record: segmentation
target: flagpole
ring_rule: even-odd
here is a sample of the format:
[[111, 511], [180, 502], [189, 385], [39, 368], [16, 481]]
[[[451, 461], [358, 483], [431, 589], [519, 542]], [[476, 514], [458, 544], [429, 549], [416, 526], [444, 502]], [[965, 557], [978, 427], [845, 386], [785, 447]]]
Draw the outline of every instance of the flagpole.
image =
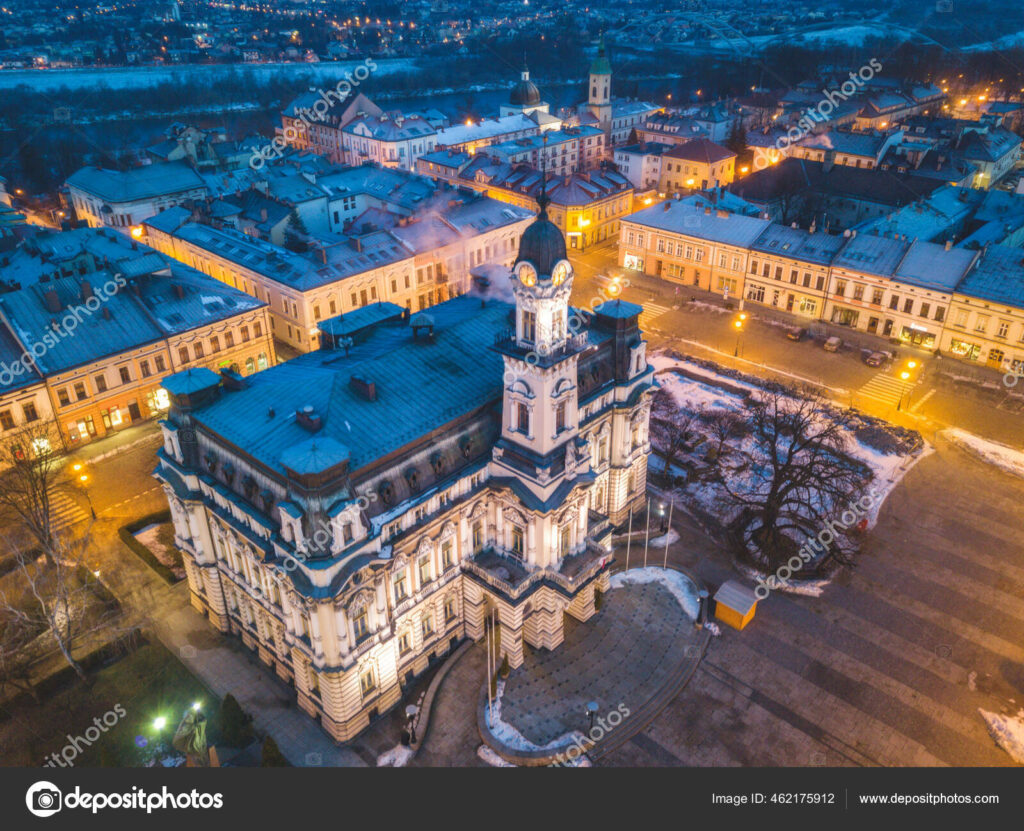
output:
[[672, 516], [672, 512], [674, 505], [674, 499], [670, 503], [670, 509], [666, 534], [663, 569], [667, 569], [667, 556], [669, 545], [670, 535], [672, 528], [671, 524]]
[[627, 537], [627, 549], [625, 570], [628, 571], [630, 553], [632, 522], [632, 517], [633, 509], [631, 504], [629, 515], [629, 521]]
[[650, 507], [651, 501], [649, 497], [647, 508], [647, 517], [645, 537], [644, 562], [644, 569], [647, 565], [647, 559], [649, 539], [650, 513]]
[[486, 683], [488, 694], [488, 719], [492, 714], [492, 700], [491, 689], [493, 676], [491, 672], [491, 633], [489, 629], [486, 625], [487, 621], [485, 616], [485, 631], [486, 635], [485, 644], [487, 653], [486, 666]]

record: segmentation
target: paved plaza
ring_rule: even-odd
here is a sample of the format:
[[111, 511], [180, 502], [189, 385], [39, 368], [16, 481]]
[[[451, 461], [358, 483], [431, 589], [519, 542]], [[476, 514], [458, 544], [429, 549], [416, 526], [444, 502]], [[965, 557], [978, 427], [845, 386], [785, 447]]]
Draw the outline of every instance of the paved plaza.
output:
[[[1024, 552], [1020, 539], [1024, 482], [983, 464], [938, 438], [937, 452], [923, 459], [889, 497], [853, 571], [844, 573], [817, 598], [776, 592], [759, 605], [755, 620], [741, 633], [723, 627], [687, 687], [651, 725], [601, 761], [610, 765], [886, 765], [1007, 765], [1013, 762], [990, 738], [978, 708], [1014, 714], [1024, 702]], [[683, 538], [670, 555], [713, 586], [734, 575], [728, 562], [696, 527], [677, 526]]]
[[635, 713], [675, 678], [682, 664], [699, 659], [699, 633], [671, 593], [659, 583], [628, 584], [607, 593], [601, 611], [584, 624], [567, 617], [564, 643], [554, 651], [530, 650], [523, 665], [511, 673], [505, 685], [502, 703], [502, 718], [531, 742], [541, 747], [576, 729], [585, 735], [589, 728], [585, 707], [589, 701], [598, 703], [598, 718], [621, 707]]

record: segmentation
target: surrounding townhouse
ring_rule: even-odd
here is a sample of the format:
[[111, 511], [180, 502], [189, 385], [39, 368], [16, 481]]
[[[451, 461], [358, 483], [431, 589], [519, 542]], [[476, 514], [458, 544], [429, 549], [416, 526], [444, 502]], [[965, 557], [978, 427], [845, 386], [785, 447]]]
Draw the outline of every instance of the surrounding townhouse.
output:
[[[0, 294], [0, 326], [21, 355], [17, 379], [33, 379], [23, 392], [17, 385], [3, 396], [15, 396], [24, 420], [31, 420], [21, 396], [32, 394], [31, 408], [38, 417], [52, 411], [64, 439], [72, 447], [165, 412], [169, 403], [161, 384], [167, 374], [198, 367], [242, 377], [273, 365], [276, 360], [266, 305], [111, 230], [84, 228], [65, 232], [43, 232], [25, 241], [9, 260], [9, 266], [18, 276], [18, 286]], [[40, 406], [38, 383], [44, 383], [49, 406]]]
[[451, 191], [426, 202], [419, 211], [402, 214], [370, 207], [348, 223], [347, 230], [313, 239], [307, 251], [300, 253], [256, 238], [221, 222], [200, 221], [176, 208], [145, 223], [146, 241], [158, 250], [268, 304], [274, 338], [303, 353], [319, 347], [318, 321], [378, 302], [388, 302], [419, 311], [470, 289], [470, 269], [485, 263], [509, 264], [530, 212], [476, 193]]
[[993, 244], [984, 250], [976, 265], [954, 289], [945, 329], [941, 333], [940, 350], [964, 360], [983, 363], [993, 368], [1020, 373], [1024, 372], [1024, 252], [1020, 248]]
[[730, 184], [734, 179], [736, 154], [730, 150], [707, 139], [701, 138], [692, 140], [668, 150], [662, 157], [659, 191], [668, 194], [685, 191], [704, 190]]
[[123, 171], [86, 166], [67, 178], [68, 202], [76, 218], [95, 228], [112, 227], [128, 232], [135, 229], [145, 220], [168, 208], [206, 196], [207, 190], [206, 183], [190, 165], [182, 160], [151, 164]]
[[720, 292], [727, 297], [741, 297], [751, 245], [770, 224], [769, 220], [731, 213], [725, 210], [697, 206], [672, 199], [637, 212], [622, 221], [619, 240], [619, 261], [622, 266], [686, 285], [692, 285], [707, 290]]
[[538, 169], [526, 164], [511, 165], [483, 153], [471, 158], [464, 155], [440, 152], [418, 160], [418, 171], [439, 181], [476, 190], [502, 202], [508, 202], [534, 212], [538, 210], [538, 201], [543, 187], [549, 202], [548, 217], [565, 235], [571, 248], [582, 249], [591, 244], [618, 237], [619, 222], [633, 211], [633, 187], [627, 179], [615, 170], [603, 169], [558, 176], [550, 174], [545, 177]]

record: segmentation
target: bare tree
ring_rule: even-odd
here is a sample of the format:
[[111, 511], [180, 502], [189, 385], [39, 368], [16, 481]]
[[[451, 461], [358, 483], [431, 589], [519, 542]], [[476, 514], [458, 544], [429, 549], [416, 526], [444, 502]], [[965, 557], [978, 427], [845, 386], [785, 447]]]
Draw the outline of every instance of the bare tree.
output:
[[[816, 536], [831, 517], [862, 495], [872, 475], [868, 467], [846, 455], [847, 429], [851, 413], [836, 411], [812, 390], [800, 390], [795, 396], [781, 388], [769, 389], [750, 403], [749, 415], [752, 445], [741, 454], [728, 455], [720, 461], [723, 486], [730, 498], [741, 508], [734, 530], [739, 553], [760, 567], [774, 573], [798, 551], [802, 540]], [[847, 547], [837, 538], [813, 564], [819, 568], [829, 561], [850, 564]]]
[[58, 545], [54, 533], [53, 494], [68, 485], [63, 474], [63, 461], [59, 453], [63, 446], [58, 426], [54, 421], [36, 420], [6, 433], [0, 441], [0, 517], [8, 527], [20, 526], [52, 561], [56, 558]]
[[693, 435], [696, 426], [704, 418], [704, 409], [703, 405], [695, 410], [683, 409], [677, 405], [669, 392], [660, 388], [655, 394], [652, 404], [651, 429], [652, 443], [665, 462], [665, 475], [668, 480], [671, 476], [671, 468]]
[[8, 632], [21, 657], [11, 661], [7, 682], [12, 684], [26, 677], [26, 666], [43, 658], [55, 648], [81, 679], [87, 679], [87, 674], [74, 655], [75, 648], [96, 637], [107, 643], [122, 637], [130, 628], [119, 606], [100, 586], [95, 576], [84, 564], [85, 537], [74, 539], [67, 532], [58, 532], [54, 538], [53, 556], [49, 557], [19, 551], [15, 553], [16, 569], [0, 580], [0, 620], [4, 621], [5, 647]]
[[740, 414], [730, 410], [716, 410], [707, 414], [705, 420], [716, 459], [721, 457], [726, 450], [730, 442], [737, 440], [748, 433], [750, 429]]

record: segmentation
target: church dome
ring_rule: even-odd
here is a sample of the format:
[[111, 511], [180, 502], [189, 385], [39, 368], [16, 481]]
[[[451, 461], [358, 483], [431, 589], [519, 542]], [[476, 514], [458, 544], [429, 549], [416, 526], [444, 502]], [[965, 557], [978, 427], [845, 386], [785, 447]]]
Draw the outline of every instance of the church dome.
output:
[[513, 86], [510, 96], [510, 104], [516, 106], [534, 106], [541, 103], [541, 98], [539, 90], [535, 84], [529, 78], [529, 70], [524, 66], [520, 81]]

